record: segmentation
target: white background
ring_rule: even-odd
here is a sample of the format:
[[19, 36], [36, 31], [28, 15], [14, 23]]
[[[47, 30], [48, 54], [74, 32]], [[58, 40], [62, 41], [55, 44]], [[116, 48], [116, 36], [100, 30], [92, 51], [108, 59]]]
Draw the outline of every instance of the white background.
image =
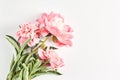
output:
[[5, 35], [8, 34], [15, 36], [15, 32], [19, 29], [18, 25], [25, 22], [33, 21], [43, 12], [49, 12], [53, 11], [59, 13], [61, 13], [64, 17], [67, 24], [71, 25], [71, 26], [74, 30], [74, 32], [73, 47], [69, 48], [64, 48], [60, 49], [59, 53], [63, 58], [65, 62], [65, 66], [59, 70], [59, 71], [64, 74], [62, 76], [50, 75], [43, 75], [33, 80], [75, 80], [73, 79], [80, 80], [120, 80], [120, 0], [0, 0], [0, 80], [5, 80], [5, 78], [7, 74], [9, 69], [10, 61], [14, 52], [13, 48], [8, 42], [5, 38]]

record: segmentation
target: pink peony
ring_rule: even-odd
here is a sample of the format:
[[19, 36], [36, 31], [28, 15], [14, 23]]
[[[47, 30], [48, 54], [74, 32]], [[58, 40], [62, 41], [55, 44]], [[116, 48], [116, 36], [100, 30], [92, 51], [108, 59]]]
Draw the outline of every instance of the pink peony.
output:
[[38, 32], [40, 32], [39, 28], [37, 24], [29, 23], [25, 24], [20, 25], [20, 29], [21, 30], [17, 31], [16, 35], [20, 38], [19, 39], [20, 44], [23, 44], [24, 43], [26, 39], [31, 38], [31, 40], [28, 44], [29, 46], [33, 46], [37, 43], [38, 43], [40, 39], [39, 38], [40, 33]]
[[48, 31], [57, 38], [56, 42], [58, 46], [66, 46], [64, 45], [72, 46], [72, 44], [71, 40], [73, 37], [71, 33], [74, 31], [70, 28], [70, 26], [65, 24], [64, 22], [64, 18], [59, 14], [56, 14], [52, 12], [49, 14], [43, 13], [40, 18], [39, 17], [36, 21], [40, 24], [43, 24], [46, 30]]
[[43, 51], [43, 50], [39, 48], [38, 53], [38, 54], [40, 58], [40, 59], [44, 60], [48, 60], [50, 64], [51, 69], [56, 69], [56, 68], [64, 66], [64, 64], [62, 58], [59, 57], [55, 52], [56, 51], [50, 50]]

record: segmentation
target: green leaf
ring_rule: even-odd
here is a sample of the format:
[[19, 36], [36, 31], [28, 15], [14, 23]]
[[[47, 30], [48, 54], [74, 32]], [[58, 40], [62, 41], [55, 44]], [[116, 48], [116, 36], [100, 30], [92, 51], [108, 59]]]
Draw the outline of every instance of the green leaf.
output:
[[33, 67], [32, 62], [28, 64], [29, 70], [29, 75], [31, 72]]
[[14, 55], [13, 55], [10, 67], [10, 71], [11, 70], [15, 62], [15, 60]]
[[13, 73], [11, 72], [7, 75], [7, 79], [5, 80], [12, 80], [12, 77]]
[[17, 63], [16, 60], [11, 68], [10, 72], [14, 72], [15, 71], [17, 66]]
[[12, 79], [14, 80], [19, 79], [20, 75], [21, 70], [22, 72], [22, 68], [20, 71], [16, 72], [14, 72], [16, 73], [12, 75], [14, 75]]
[[38, 76], [45, 74], [45, 72], [38, 72], [34, 74], [32, 76], [31, 74], [31, 79], [32, 79]]
[[22, 55], [21, 56], [21, 57], [19, 61], [20, 62], [25, 62], [26, 57], [30, 54], [24, 54]]
[[22, 68], [21, 64], [24, 63], [25, 60], [28, 55], [29, 54], [25, 54], [21, 55], [19, 60], [17, 61], [17, 65], [15, 70], [16, 72], [20, 70]]
[[56, 71], [47, 71], [47, 73], [50, 73], [58, 75], [62, 75], [60, 72]]
[[31, 73], [32, 74], [41, 69], [39, 68], [42, 63], [38, 58], [33, 66]]
[[52, 50], [58, 49], [58, 48], [51, 46], [50, 45], [49, 49], [54, 49]]
[[30, 40], [30, 38], [28, 38], [21, 47], [19, 55], [20, 54], [21, 54], [29, 42]]
[[46, 64], [47, 63], [43, 63], [40, 67], [40, 71], [45, 72], [46, 72], [47, 67]]
[[24, 71], [23, 78], [23, 80], [28, 80], [28, 72], [26, 68]]
[[38, 76], [45, 74], [51, 74], [62, 75], [59, 71], [58, 73], [55, 69], [55, 71], [39, 71], [31, 75], [31, 77], [32, 79]]
[[23, 74], [23, 80], [28, 80], [28, 79], [29, 75], [28, 77], [29, 73], [28, 68], [29, 67], [25, 66]]
[[31, 61], [35, 61], [36, 60], [33, 56], [28, 60]]
[[23, 74], [22, 76], [23, 72], [23, 69], [22, 69], [19, 74], [18, 80], [23, 80]]
[[15, 71], [16, 72], [20, 71], [21, 69], [22, 68], [18, 65], [17, 64]]
[[37, 51], [33, 51], [33, 52], [29, 54], [29, 57], [28, 55], [25, 61], [25, 62], [27, 65], [29, 61], [32, 56], [36, 53], [37, 53]]
[[22, 54], [22, 53], [30, 40], [30, 38], [28, 38], [21, 47], [19, 52], [17, 56], [17, 62], [19, 60]]
[[20, 49], [20, 45], [19, 44], [12, 36], [8, 35], [6, 35], [6, 39], [12, 44], [17, 52], [18, 53]]
[[38, 68], [41, 64], [42, 63], [41, 60], [37, 59], [35, 64], [34, 64], [33, 68]]

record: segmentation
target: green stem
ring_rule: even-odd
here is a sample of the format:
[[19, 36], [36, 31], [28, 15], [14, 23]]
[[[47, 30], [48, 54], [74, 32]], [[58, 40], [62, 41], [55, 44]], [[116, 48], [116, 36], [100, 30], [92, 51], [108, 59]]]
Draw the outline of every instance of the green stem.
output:
[[43, 47], [46, 42], [51, 36], [47, 36], [46, 39], [40, 44], [39, 42], [38, 46], [33, 49], [33, 51], [39, 50], [37, 49], [41, 47], [43, 49], [45, 48]]
[[[38, 44], [38, 46], [32, 50], [31, 54], [27, 57], [25, 63], [28, 63], [30, 57], [36, 53], [37, 53], [38, 49], [40, 48], [44, 49], [45, 47], [44, 46], [47, 41], [51, 36], [47, 36], [43, 42]], [[15, 61], [15, 62], [12, 67], [8, 75], [7, 76], [6, 80], [13, 80], [14, 74], [14, 69], [17, 64], [17, 63], [21, 57], [19, 56], [21, 55], [17, 55], [17, 57], [20, 57], [16, 60]], [[30, 75], [28, 80], [31, 80], [31, 76]], [[43, 65], [44, 66], [46, 63]]]
[[11, 80], [12, 78], [12, 73], [10, 72], [7, 76], [6, 80]]

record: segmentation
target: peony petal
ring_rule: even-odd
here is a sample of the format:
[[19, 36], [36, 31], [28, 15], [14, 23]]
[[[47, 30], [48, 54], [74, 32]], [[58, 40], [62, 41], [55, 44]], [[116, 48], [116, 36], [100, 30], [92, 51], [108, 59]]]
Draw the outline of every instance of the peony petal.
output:
[[57, 28], [53, 26], [46, 26], [45, 28], [52, 34], [56, 36], [60, 33], [60, 30]]

